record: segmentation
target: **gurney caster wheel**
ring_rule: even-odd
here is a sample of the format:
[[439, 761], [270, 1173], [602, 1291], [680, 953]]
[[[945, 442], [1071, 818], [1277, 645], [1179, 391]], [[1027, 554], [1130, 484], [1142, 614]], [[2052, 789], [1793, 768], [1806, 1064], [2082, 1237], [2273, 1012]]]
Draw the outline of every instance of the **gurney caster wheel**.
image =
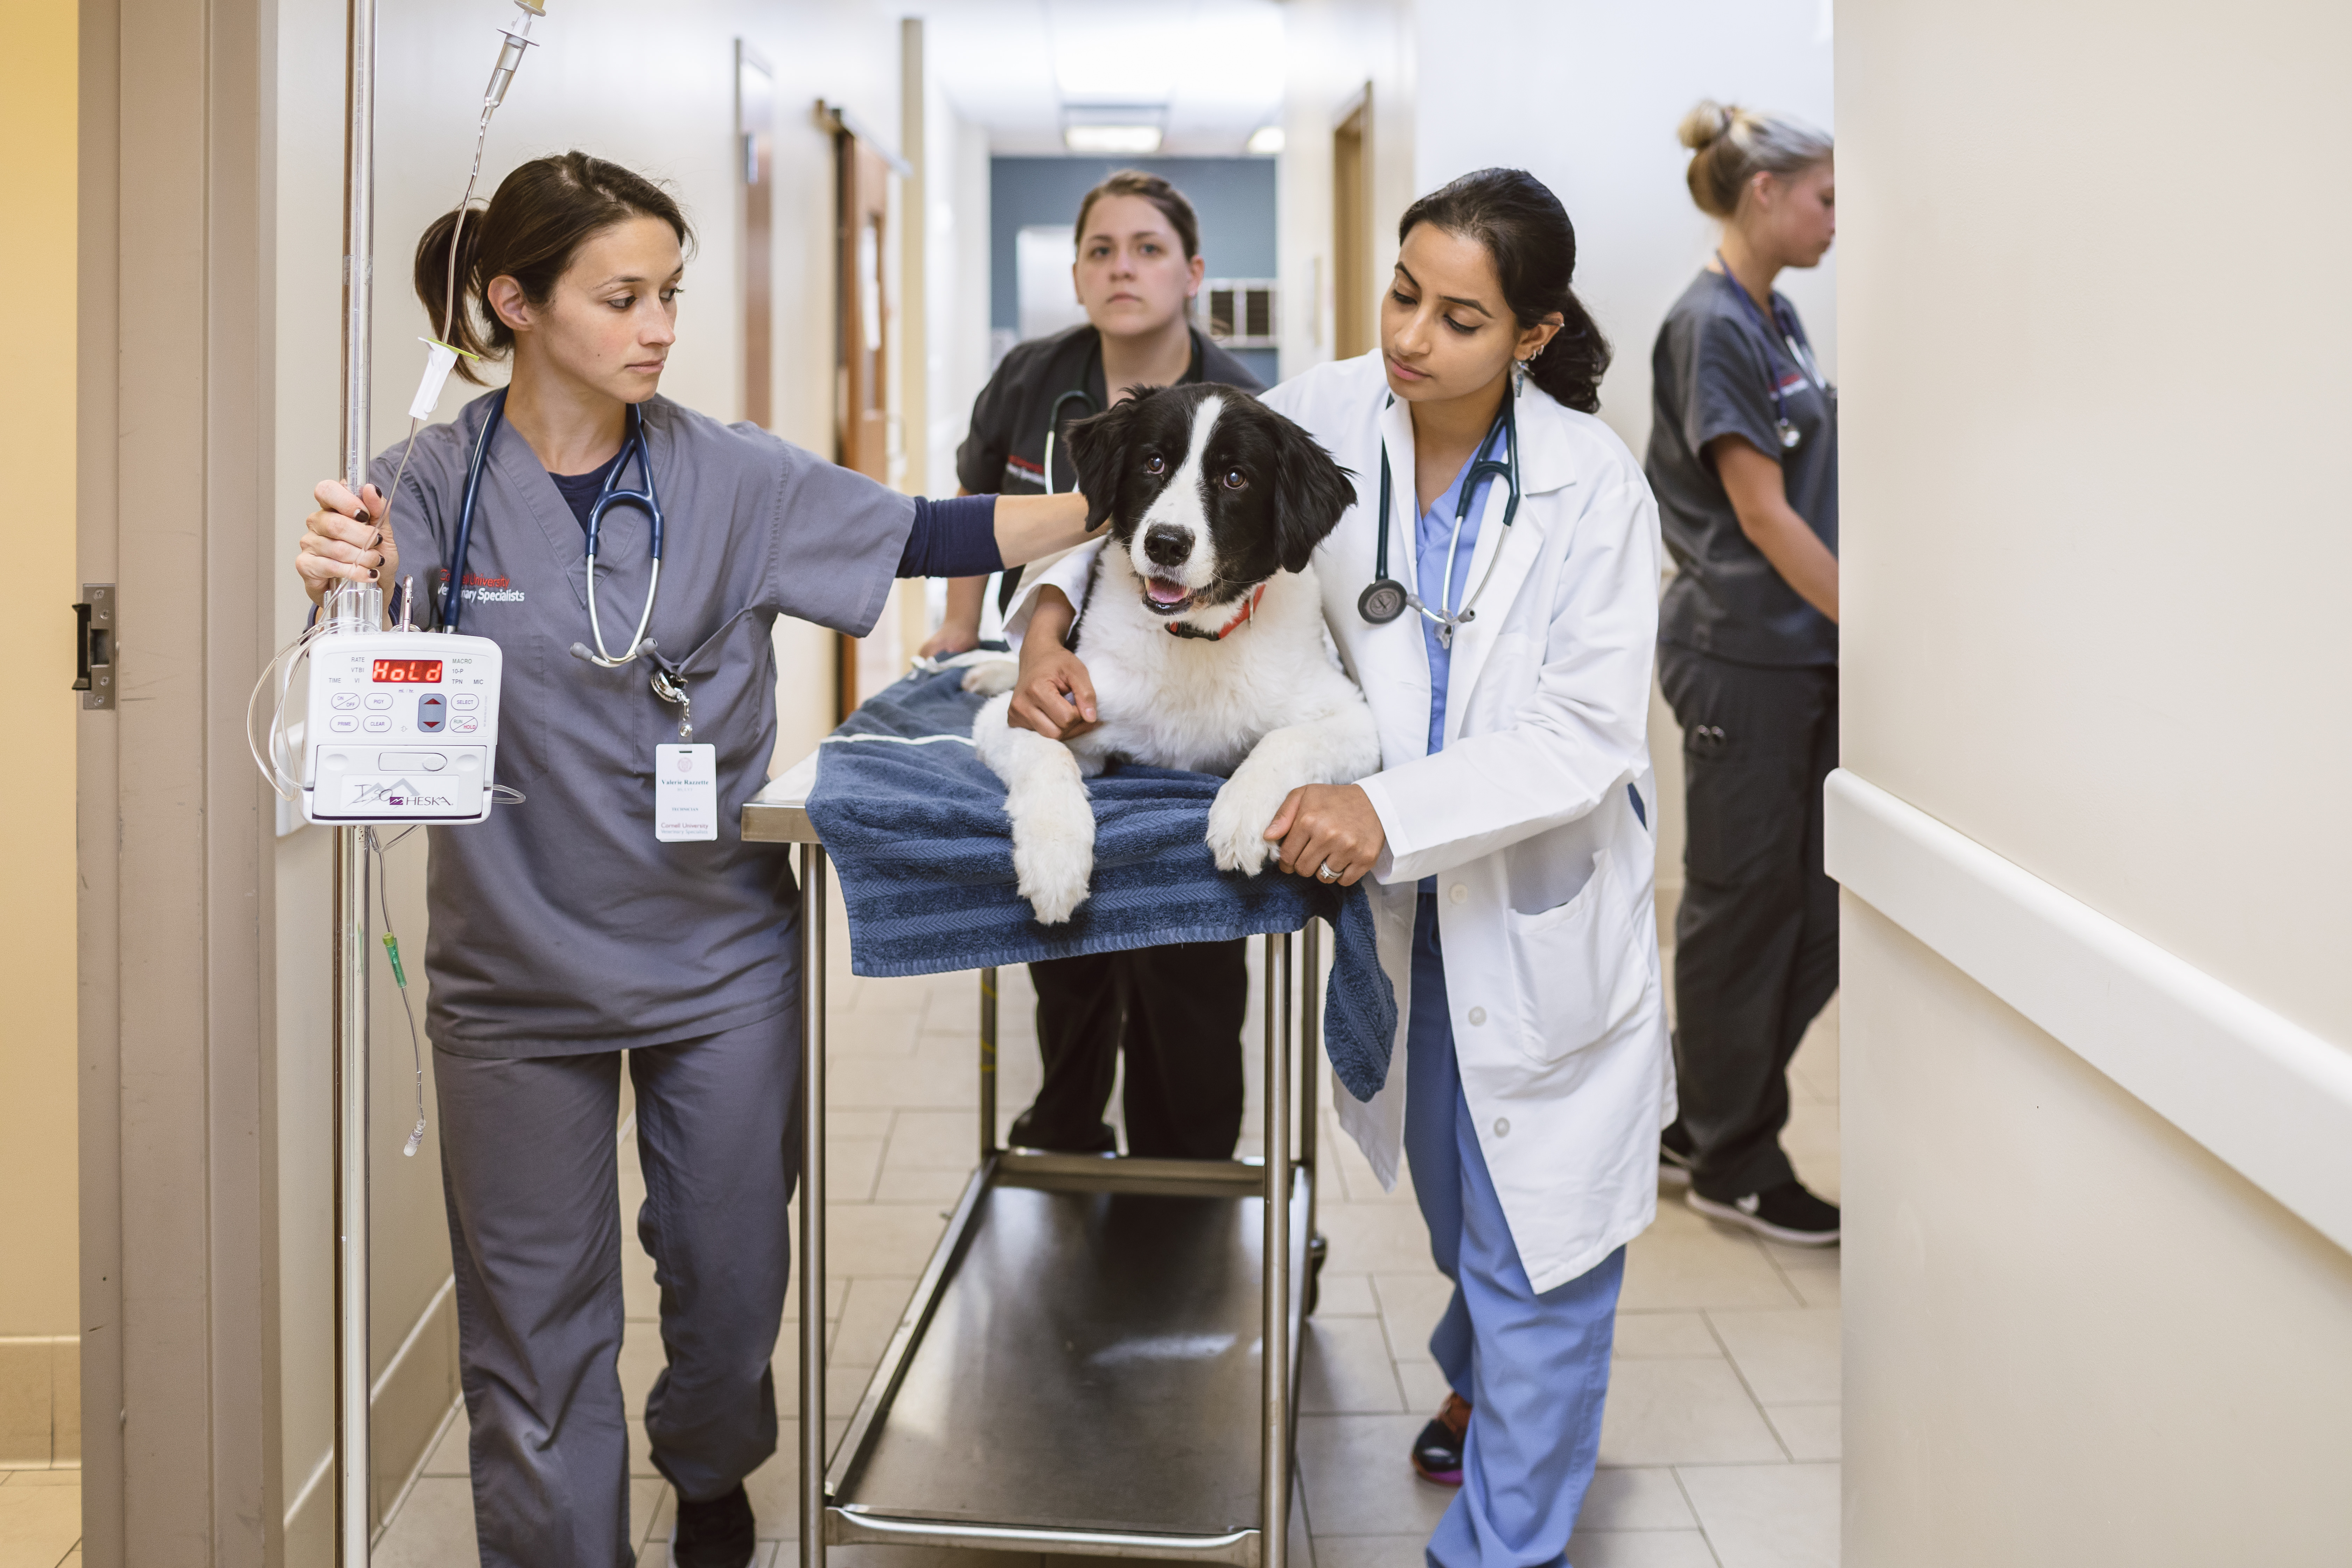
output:
[[1313, 1316], [1319, 1302], [1319, 1279], [1328, 1255], [1328, 1238], [1318, 1234], [1310, 1237], [1307, 1251], [1307, 1278], [1305, 1290], [1302, 1316]]

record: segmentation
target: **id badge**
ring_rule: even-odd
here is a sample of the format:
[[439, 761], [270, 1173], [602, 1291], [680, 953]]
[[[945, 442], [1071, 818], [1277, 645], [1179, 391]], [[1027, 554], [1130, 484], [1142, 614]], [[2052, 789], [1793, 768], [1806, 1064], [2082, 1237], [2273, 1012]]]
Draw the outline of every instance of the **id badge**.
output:
[[671, 743], [656, 745], [656, 830], [658, 842], [709, 841], [718, 837], [715, 745]]

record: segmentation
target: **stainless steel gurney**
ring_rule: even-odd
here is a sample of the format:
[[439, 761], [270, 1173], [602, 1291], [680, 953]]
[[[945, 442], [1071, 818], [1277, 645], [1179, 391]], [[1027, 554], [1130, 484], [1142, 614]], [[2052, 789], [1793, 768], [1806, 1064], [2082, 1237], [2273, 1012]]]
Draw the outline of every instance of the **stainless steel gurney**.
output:
[[[1318, 929], [1264, 937], [1264, 1159], [1208, 1162], [1052, 1154], [997, 1147], [997, 972], [980, 971], [978, 1164], [828, 1467], [824, 1405], [826, 856], [804, 808], [816, 773], [814, 754], [775, 780], [740, 811], [745, 840], [798, 843], [802, 930], [803, 1163], [800, 1199], [799, 1484], [802, 1568], [822, 1568], [828, 1544], [878, 1542], [1156, 1558], [1284, 1568], [1290, 1542], [1293, 1436], [1300, 1321], [1313, 1308]], [[1299, 1052], [1297, 1138], [1292, 1133], [1293, 1048]]]

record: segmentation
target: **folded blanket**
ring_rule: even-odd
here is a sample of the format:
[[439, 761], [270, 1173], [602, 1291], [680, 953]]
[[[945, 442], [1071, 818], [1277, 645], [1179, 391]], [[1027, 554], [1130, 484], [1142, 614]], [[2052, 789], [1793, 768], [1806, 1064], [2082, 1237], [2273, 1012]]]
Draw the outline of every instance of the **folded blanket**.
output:
[[1377, 959], [1370, 902], [1360, 889], [1339, 889], [1271, 869], [1253, 878], [1218, 870], [1204, 840], [1208, 810], [1223, 781], [1210, 774], [1118, 764], [1087, 783], [1097, 824], [1092, 894], [1066, 924], [1043, 927], [1016, 889], [1003, 784], [976, 756], [968, 736], [982, 699], [961, 690], [961, 668], [904, 679], [871, 699], [824, 742], [807, 812], [837, 870], [857, 975], [893, 976], [950, 972], [1104, 952], [1295, 931], [1320, 915], [1336, 931], [1334, 967], [1325, 1005], [1324, 1043], [1339, 1081], [1360, 1100], [1369, 1100], [1386, 1079], [1397, 1015], [1394, 994]]

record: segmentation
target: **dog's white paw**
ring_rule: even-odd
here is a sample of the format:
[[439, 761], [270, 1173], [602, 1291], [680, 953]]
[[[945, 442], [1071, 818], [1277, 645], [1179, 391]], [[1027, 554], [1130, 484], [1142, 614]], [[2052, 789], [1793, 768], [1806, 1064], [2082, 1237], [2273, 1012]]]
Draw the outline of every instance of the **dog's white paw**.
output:
[[1265, 838], [1264, 834], [1289, 792], [1286, 788], [1253, 779], [1245, 766], [1221, 787], [1209, 814], [1206, 839], [1219, 869], [1256, 876], [1275, 856], [1278, 845]]
[[1066, 922], [1089, 894], [1095, 824], [1089, 812], [1083, 808], [1076, 814], [1045, 812], [1015, 819], [1013, 827], [1013, 858], [1019, 892], [1031, 903], [1036, 921], [1050, 926]]
[[997, 658], [976, 663], [967, 668], [961, 683], [962, 690], [990, 697], [1000, 696], [1013, 689], [1018, 681], [1018, 662], [1012, 658]]

